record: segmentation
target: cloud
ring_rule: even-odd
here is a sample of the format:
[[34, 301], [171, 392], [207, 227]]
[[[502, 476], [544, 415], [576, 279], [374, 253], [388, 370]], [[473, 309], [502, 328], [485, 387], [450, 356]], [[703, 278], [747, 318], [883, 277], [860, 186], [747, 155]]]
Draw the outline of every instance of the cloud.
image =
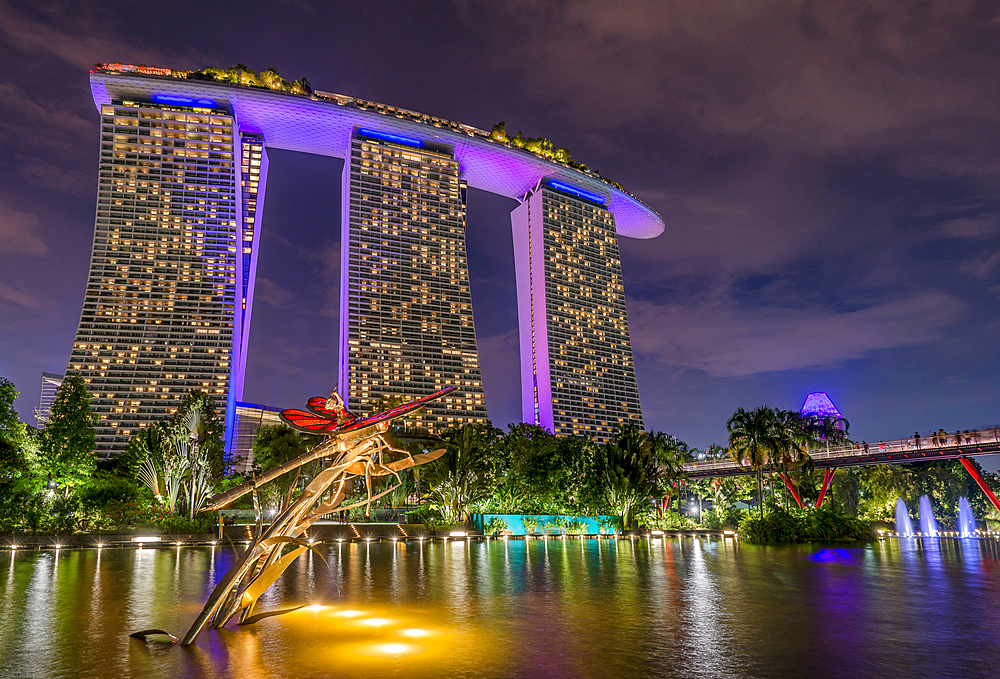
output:
[[43, 299], [33, 294], [20, 291], [0, 281], [0, 300], [10, 302], [14, 304], [32, 309], [39, 310], [49, 306]]
[[942, 237], [952, 239], [972, 239], [992, 236], [998, 234], [998, 220], [996, 215], [988, 215], [971, 218], [965, 217], [948, 220], [938, 225], [937, 229]]
[[46, 255], [48, 249], [45, 243], [35, 232], [38, 226], [38, 218], [33, 214], [18, 211], [0, 204], [0, 253], [7, 253], [38, 256]]
[[285, 289], [268, 279], [257, 275], [255, 280], [254, 295], [254, 301], [261, 301], [276, 308], [285, 308], [289, 300], [293, 299], [294, 295], [291, 291]]
[[836, 366], [848, 360], [864, 358], [879, 350], [923, 344], [939, 338], [947, 327], [960, 320], [966, 309], [965, 303], [950, 295], [938, 292], [925, 292], [910, 297], [850, 311], [839, 311], [826, 307], [794, 308], [767, 306], [753, 309], [743, 308], [731, 301], [706, 301], [689, 305], [659, 304], [648, 301], [629, 302], [630, 324], [635, 351], [661, 364], [700, 370], [714, 377], [741, 377], [763, 373]]
[[960, 263], [958, 267], [959, 272], [976, 279], [984, 279], [990, 276], [1000, 263], [1000, 251], [990, 253], [981, 253], [970, 259]]
[[[656, 135], [650, 121], [672, 121], [660, 128], [698, 146], [732, 146], [736, 142], [819, 154], [855, 150], [875, 155], [888, 148], [900, 155], [898, 169], [908, 174], [939, 170], [958, 175], [996, 175], [1000, 167], [981, 140], [990, 136], [1000, 118], [994, 77], [996, 28], [979, 16], [975, 3], [950, 0], [887, 3], [777, 0], [749, 3], [662, 2], [658, 0], [617, 3], [589, 0], [556, 5], [522, 2], [511, 15], [518, 28], [516, 65], [526, 87], [552, 103], [561, 115], [580, 118], [611, 133], [641, 126], [647, 135]], [[682, 134], [693, 129], [702, 134]]]

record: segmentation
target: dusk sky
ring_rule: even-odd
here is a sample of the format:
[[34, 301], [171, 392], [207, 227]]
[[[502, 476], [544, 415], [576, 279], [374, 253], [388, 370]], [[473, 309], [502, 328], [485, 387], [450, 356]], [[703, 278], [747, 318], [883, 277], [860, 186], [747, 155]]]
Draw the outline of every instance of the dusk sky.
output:
[[[851, 423], [852, 438], [871, 442], [936, 429], [977, 429], [1000, 421], [1000, 4], [958, 1], [873, 3], [849, 2], [336, 2], [140, 3], [0, 2], [0, 362], [0, 373], [18, 385], [21, 418], [33, 424], [42, 371], [64, 373], [80, 314], [93, 236], [100, 121], [91, 96], [88, 71], [95, 62], [118, 62], [188, 69], [243, 63], [256, 71], [273, 66], [289, 80], [305, 76], [314, 87], [407, 108], [484, 128], [504, 119], [508, 131], [546, 137], [651, 205], [663, 217], [667, 231], [655, 240], [619, 240], [645, 426], [675, 434], [693, 446], [726, 443], [725, 422], [737, 407], [799, 408], [809, 391], [826, 391]], [[271, 150], [245, 401], [296, 408], [308, 397], [327, 393], [336, 383], [341, 160]], [[517, 324], [510, 217], [515, 201], [470, 190], [466, 231], [476, 326], [490, 418], [499, 426], [520, 420]]]

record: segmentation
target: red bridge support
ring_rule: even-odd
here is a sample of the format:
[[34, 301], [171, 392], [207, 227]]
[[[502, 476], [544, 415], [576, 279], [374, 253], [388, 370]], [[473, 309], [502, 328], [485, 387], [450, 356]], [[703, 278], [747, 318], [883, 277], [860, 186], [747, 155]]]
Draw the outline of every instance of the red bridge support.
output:
[[829, 485], [836, 471], [836, 468], [827, 468], [824, 473], [824, 477], [820, 493], [816, 503], [817, 510], [821, 506], [829, 487]]
[[981, 489], [997, 510], [1000, 511], [1000, 502], [985, 483], [976, 470], [968, 458], [963, 457], [959, 460], [968, 472], [977, 483]]
[[792, 483], [789, 475], [779, 473], [778, 476], [782, 479], [794, 498], [799, 508], [803, 508], [803, 504], [800, 497], [797, 492]]

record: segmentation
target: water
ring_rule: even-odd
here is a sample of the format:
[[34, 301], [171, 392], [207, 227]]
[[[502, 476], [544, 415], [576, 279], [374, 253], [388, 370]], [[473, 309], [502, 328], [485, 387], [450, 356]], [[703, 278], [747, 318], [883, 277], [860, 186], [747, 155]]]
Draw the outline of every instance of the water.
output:
[[902, 498], [898, 498], [896, 503], [895, 514], [896, 518], [895, 531], [898, 535], [908, 536], [912, 536], [914, 533], [913, 525], [908, 512], [908, 508]]
[[938, 524], [934, 515], [931, 503], [929, 496], [925, 494], [920, 497], [919, 504], [919, 518], [921, 529], [921, 535], [935, 537], [939, 534]]
[[977, 526], [971, 507], [966, 496], [959, 498], [958, 531], [961, 537], [965, 538], [974, 536]]
[[0, 677], [382, 677], [723, 677], [988, 677], [1000, 661], [1000, 545], [986, 540], [891, 540], [864, 547], [761, 547], [726, 540], [685, 538], [647, 541], [556, 540], [429, 543], [323, 544], [329, 568], [317, 556], [302, 556], [263, 598], [260, 611], [303, 603], [326, 604], [246, 626], [208, 632], [191, 648], [150, 644], [127, 638], [127, 633], [156, 626], [181, 636], [197, 613], [210, 588], [234, 560], [230, 550], [197, 547], [93, 551], [0, 552]]

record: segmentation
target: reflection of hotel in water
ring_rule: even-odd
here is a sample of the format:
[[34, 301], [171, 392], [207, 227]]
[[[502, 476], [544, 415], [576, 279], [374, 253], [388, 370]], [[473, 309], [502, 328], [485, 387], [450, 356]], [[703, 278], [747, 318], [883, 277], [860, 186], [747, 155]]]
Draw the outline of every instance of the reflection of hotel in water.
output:
[[614, 217], [603, 205], [603, 198], [554, 181], [538, 185], [512, 214], [518, 295], [521, 359], [522, 418], [527, 422], [534, 422], [563, 435], [585, 435], [604, 442], [617, 425], [643, 426], [628, 326]]
[[466, 186], [523, 201], [513, 213], [525, 420], [551, 428], [556, 434], [587, 434], [603, 440], [618, 423], [642, 424], [630, 347], [616, 237], [652, 238], [664, 230], [661, 218], [638, 200], [593, 174], [517, 149], [475, 127], [333, 93], [299, 94], [192, 79], [185, 72], [114, 64], [91, 72], [91, 89], [102, 120], [96, 220], [90, 271], [79, 325], [66, 373], [85, 377], [97, 415], [97, 449], [102, 455], [120, 452], [138, 428], [167, 418], [191, 389], [205, 390], [225, 412], [229, 447], [236, 430], [236, 405], [242, 398], [267, 171], [267, 147], [345, 158], [343, 185], [341, 320], [339, 367], [340, 390], [350, 408], [363, 412], [383, 396], [414, 397], [451, 385], [459, 390], [429, 407], [417, 424], [433, 429], [486, 419], [465, 250]]

